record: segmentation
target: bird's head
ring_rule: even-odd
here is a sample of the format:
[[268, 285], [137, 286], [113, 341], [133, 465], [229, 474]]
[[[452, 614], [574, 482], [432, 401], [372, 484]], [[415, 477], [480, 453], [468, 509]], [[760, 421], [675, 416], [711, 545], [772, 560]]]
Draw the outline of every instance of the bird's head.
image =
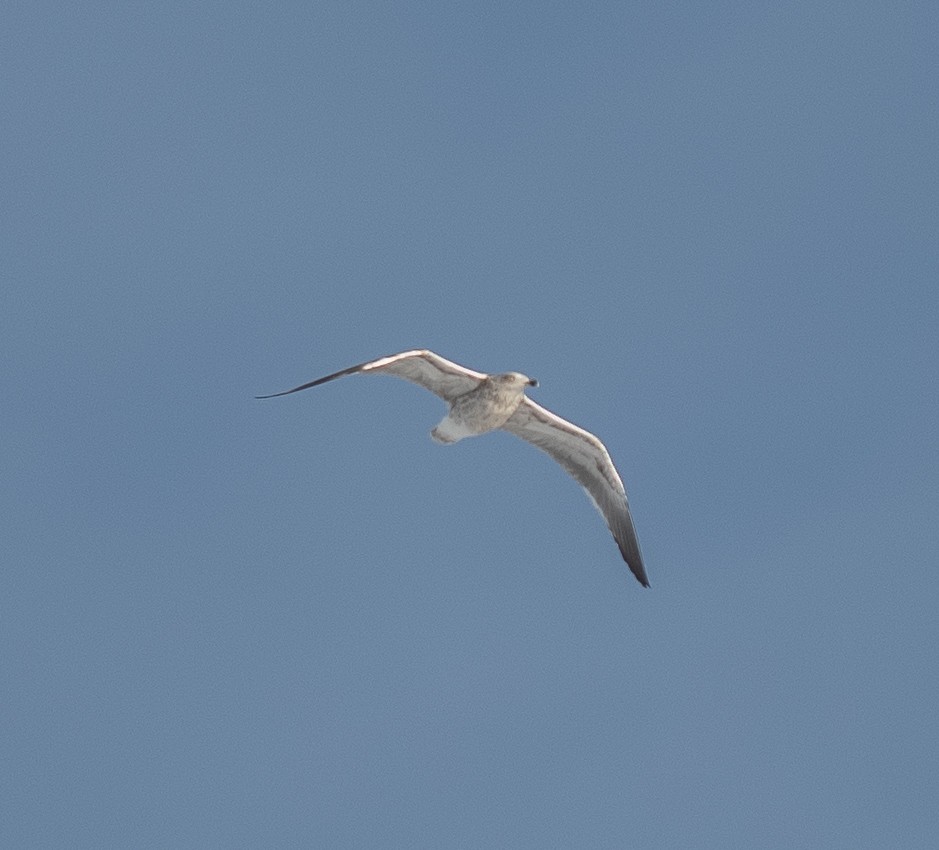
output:
[[522, 392], [526, 386], [537, 387], [539, 382], [535, 379], [518, 372], [509, 372], [491, 376], [492, 380], [505, 387], [516, 387]]

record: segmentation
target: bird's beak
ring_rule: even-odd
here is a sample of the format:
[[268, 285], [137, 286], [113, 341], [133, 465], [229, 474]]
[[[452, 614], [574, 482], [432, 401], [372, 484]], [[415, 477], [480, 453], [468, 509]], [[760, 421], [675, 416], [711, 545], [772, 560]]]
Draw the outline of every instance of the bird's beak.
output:
[[537, 387], [539, 386], [539, 382], [535, 379], [534, 380], [533, 378], [528, 381], [528, 385], [532, 387]]

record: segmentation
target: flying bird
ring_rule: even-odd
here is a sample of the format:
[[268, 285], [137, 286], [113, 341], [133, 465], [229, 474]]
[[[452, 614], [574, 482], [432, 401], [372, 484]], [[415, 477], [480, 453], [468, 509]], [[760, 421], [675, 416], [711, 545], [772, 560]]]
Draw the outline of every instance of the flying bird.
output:
[[314, 387], [347, 375], [362, 373], [388, 374], [411, 381], [434, 393], [449, 404], [449, 412], [430, 433], [438, 443], [449, 444], [501, 428], [532, 444], [552, 457], [581, 485], [606, 522], [628, 567], [643, 586], [649, 586], [624, 486], [605, 446], [596, 436], [535, 403], [525, 395], [525, 387], [538, 387], [538, 381], [518, 372], [487, 374], [465, 368], [426, 349], [407, 351], [356, 365], [279, 393], [255, 397], [261, 399], [277, 397]]

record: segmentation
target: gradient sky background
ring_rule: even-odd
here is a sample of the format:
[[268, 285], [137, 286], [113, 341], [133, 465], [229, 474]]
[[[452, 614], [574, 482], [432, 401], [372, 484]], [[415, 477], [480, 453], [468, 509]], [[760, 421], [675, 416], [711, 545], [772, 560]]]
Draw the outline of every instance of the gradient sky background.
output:
[[[355, 3], [6, 3], [0, 12], [2, 253], [0, 452], [1, 844], [6, 847], [296, 847], [922, 848], [939, 846], [939, 439], [939, 6], [935, 3]], [[596, 432], [609, 446], [629, 493], [653, 589], [638, 586], [582, 491], [542, 454], [505, 434], [441, 449], [427, 435], [445, 410], [434, 396], [393, 378], [353, 378], [285, 399], [252, 399], [367, 359], [425, 345], [481, 371], [521, 370], [541, 380], [534, 399]]]

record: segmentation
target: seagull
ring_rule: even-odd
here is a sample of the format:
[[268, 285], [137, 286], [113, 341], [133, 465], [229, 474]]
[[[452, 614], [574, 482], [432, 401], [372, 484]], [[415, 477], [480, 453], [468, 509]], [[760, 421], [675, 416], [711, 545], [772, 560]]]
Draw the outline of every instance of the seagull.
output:
[[536, 446], [554, 459], [580, 484], [605, 521], [629, 569], [644, 588], [649, 586], [624, 486], [605, 446], [596, 436], [537, 404], [525, 395], [525, 387], [538, 387], [538, 381], [518, 372], [486, 374], [463, 367], [427, 349], [406, 351], [352, 366], [285, 391], [256, 397], [260, 399], [279, 397], [311, 388], [348, 375], [372, 373], [392, 375], [416, 383], [443, 399], [450, 406], [447, 415], [431, 432], [432, 439], [444, 445], [501, 428]]

